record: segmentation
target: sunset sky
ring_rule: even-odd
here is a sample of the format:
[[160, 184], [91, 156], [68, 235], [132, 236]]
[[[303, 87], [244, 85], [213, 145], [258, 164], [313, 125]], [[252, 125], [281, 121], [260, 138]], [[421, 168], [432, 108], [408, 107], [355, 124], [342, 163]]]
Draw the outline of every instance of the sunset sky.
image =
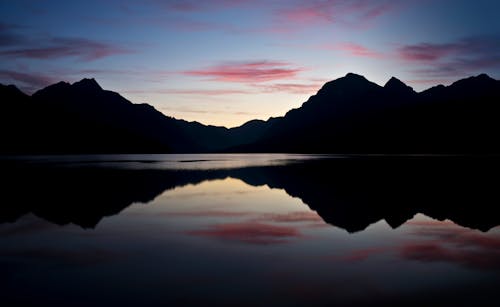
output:
[[287, 1], [235, 0], [142, 1], [124, 0], [46, 1], [0, 0], [0, 84], [15, 84], [29, 94], [43, 87], [62, 80], [72, 82], [88, 77], [94, 77], [103, 88], [116, 91], [135, 103], [148, 102], [164, 113], [177, 118], [233, 127], [255, 118], [263, 119], [284, 114], [288, 110], [299, 106], [326, 82], [354, 71], [381, 85], [394, 75], [418, 91], [440, 83], [447, 84], [464, 77], [485, 73], [500, 79], [500, 0], [461, 1], [457, 0], [405, 0], [395, 1], [375, 0], [291, 0]]

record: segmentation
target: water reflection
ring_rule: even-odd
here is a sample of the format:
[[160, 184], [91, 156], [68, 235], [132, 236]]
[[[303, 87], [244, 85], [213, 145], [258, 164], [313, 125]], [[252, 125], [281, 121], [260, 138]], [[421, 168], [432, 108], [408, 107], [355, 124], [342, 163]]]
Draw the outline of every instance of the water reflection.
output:
[[231, 305], [251, 306], [344, 305], [497, 306], [496, 294], [500, 281], [500, 227], [492, 205], [498, 202], [495, 180], [487, 177], [500, 169], [495, 160], [445, 159], [307, 159], [283, 164], [204, 170], [184, 169], [132, 168], [118, 164], [112, 167], [92, 163], [78, 166], [65, 164], [9, 164], [3, 167], [2, 202], [0, 232], [0, 267], [5, 282], [2, 301], [6, 306], [27, 305], [62, 305], [83, 306]]
[[[460, 225], [485, 231], [500, 224], [500, 217], [494, 213], [500, 197], [497, 192], [497, 175], [500, 170], [500, 162], [493, 158], [474, 159], [462, 157], [432, 158], [410, 158], [388, 159], [381, 158], [345, 159], [310, 159], [288, 160], [280, 156], [278, 161], [289, 161], [285, 163], [274, 164], [268, 161], [262, 165], [247, 163], [256, 166], [207, 169], [208, 170], [175, 168], [160, 169], [146, 165], [140, 169], [130, 168], [129, 159], [110, 167], [95, 163], [76, 167], [72, 161], [60, 164], [46, 163], [31, 165], [24, 163], [8, 163], [3, 166], [2, 179], [2, 196], [4, 205], [0, 208], [0, 222], [13, 221], [30, 212], [51, 222], [62, 225], [72, 223], [88, 228], [95, 227], [103, 217], [117, 214], [126, 207], [137, 202], [148, 203], [165, 191], [188, 185], [194, 185], [208, 180], [235, 178], [253, 186], [267, 186], [285, 191], [290, 196], [298, 198], [321, 216], [325, 222], [352, 232], [357, 232], [380, 220], [385, 220], [395, 229], [417, 213], [421, 213], [440, 220], [449, 219]], [[228, 162], [233, 165], [244, 163]], [[228, 187], [226, 182], [222, 192]]]

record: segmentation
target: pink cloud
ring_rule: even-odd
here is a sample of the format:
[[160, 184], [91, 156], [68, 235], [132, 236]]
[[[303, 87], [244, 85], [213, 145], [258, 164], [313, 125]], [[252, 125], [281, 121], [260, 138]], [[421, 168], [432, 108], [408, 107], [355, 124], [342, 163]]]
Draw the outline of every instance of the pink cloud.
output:
[[324, 82], [322, 83], [308, 84], [286, 83], [280, 83], [268, 85], [254, 85], [263, 91], [267, 93], [282, 92], [297, 94], [312, 94], [318, 91], [321, 87]]
[[20, 58], [43, 59], [51, 59], [65, 57], [74, 57], [83, 61], [91, 61], [114, 55], [132, 53], [132, 51], [124, 48], [105, 43], [81, 38], [54, 38], [49, 40], [48, 46], [36, 47], [23, 47], [5, 50], [0, 51], [0, 56]]
[[239, 95], [251, 94], [255, 92], [249, 90], [239, 89], [154, 89], [136, 90], [126, 89], [119, 91], [120, 93], [133, 94], [170, 94], [185, 95], [206, 96], [204, 97], [211, 96]]
[[304, 70], [303, 68], [291, 67], [293, 65], [287, 62], [271, 61], [256, 61], [254, 62], [228, 63], [213, 66], [205, 69], [184, 71], [183, 74], [190, 76], [201, 77], [208, 77], [212, 80], [218, 81], [229, 82], [254, 83], [270, 81], [291, 78], [295, 77], [300, 72]]
[[270, 244], [286, 243], [288, 239], [302, 236], [296, 228], [284, 226], [278, 226], [270, 224], [255, 222], [244, 222], [242, 223], [231, 223], [214, 225], [206, 229], [186, 232], [187, 234], [196, 236], [211, 237], [217, 238], [223, 240], [236, 241], [244, 243], [257, 244], [261, 244], [265, 245]]
[[[387, 1], [385, 2], [381, 1], [381, 2], [374, 6], [366, 8], [363, 14], [365, 18], [370, 19], [374, 19], [394, 9], [396, 6], [392, 0], [391, 2]], [[366, 1], [362, 1], [364, 2], [358, 2], [358, 5], [362, 3], [366, 5]], [[363, 9], [362, 5], [359, 9]]]
[[404, 46], [399, 49], [399, 54], [402, 59], [409, 61], [436, 61], [457, 51], [458, 46], [454, 44], [439, 44], [421, 43], [423, 44], [410, 45]]
[[254, 1], [246, 0], [213, 0], [207, 1], [185, 0], [179, 0], [161, 1], [157, 0], [157, 4], [170, 10], [181, 12], [192, 12], [212, 10], [219, 10], [225, 8], [239, 7], [239, 6], [251, 4]]
[[157, 93], [179, 94], [184, 95], [194, 95], [211, 96], [228, 95], [243, 94], [247, 94], [251, 93], [251, 92], [247, 90], [227, 89], [216, 89], [210, 90], [198, 89], [176, 90], [172, 90], [164, 90], [154, 91]]
[[317, 0], [301, 0], [294, 3], [291, 7], [289, 6], [277, 10], [278, 17], [286, 22], [310, 25], [322, 23], [340, 23], [347, 24], [351, 26], [362, 26], [376, 18], [392, 10], [400, 4], [389, 1], [370, 1], [356, 0], [352, 1], [332, 0], [327, 1]]
[[[288, 1], [240, 0], [234, 1], [224, 0], [202, 1], [158, 1], [153, 1], [157, 7], [166, 11], [171, 18], [179, 20], [180, 22], [174, 22], [174, 26], [178, 26], [180, 29], [189, 31], [224, 30], [242, 32], [260, 32], [268, 34], [288, 34], [302, 30], [306, 27], [322, 24], [338, 24], [352, 28], [364, 28], [370, 25], [378, 17], [405, 5], [406, 1], [398, 1], [380, 0], [376, 1], [356, 0], [345, 1], [341, 0], [294, 0]], [[187, 21], [182, 19], [194, 14], [201, 15], [214, 11], [222, 11], [224, 10], [250, 10], [259, 14], [261, 27], [251, 29], [239, 27], [235, 28], [233, 20], [227, 20], [217, 24], [211, 22], [207, 23], [198, 16], [196, 20]]]
[[300, 6], [288, 9], [282, 10], [281, 17], [283, 17], [290, 22], [299, 23], [315, 23], [323, 21], [327, 21], [329, 22], [333, 21], [333, 16], [329, 11], [331, 10], [326, 9], [325, 5], [317, 5], [305, 6]]
[[383, 57], [383, 54], [379, 52], [373, 50], [361, 45], [355, 43], [345, 42], [347, 43], [343, 43], [337, 44], [333, 46], [326, 46], [327, 49], [340, 50], [348, 53], [352, 55], [360, 57], [379, 58]]
[[221, 109], [217, 110], [218, 109], [212, 110], [207, 110], [206, 108], [200, 109], [193, 108], [187, 107], [159, 107], [158, 109], [163, 112], [163, 111], [167, 114], [168, 114], [173, 111], [175, 112], [188, 113], [202, 114], [213, 113], [223, 114], [238, 115], [250, 115], [254, 116], [259, 114], [258, 113], [242, 111], [229, 111]]

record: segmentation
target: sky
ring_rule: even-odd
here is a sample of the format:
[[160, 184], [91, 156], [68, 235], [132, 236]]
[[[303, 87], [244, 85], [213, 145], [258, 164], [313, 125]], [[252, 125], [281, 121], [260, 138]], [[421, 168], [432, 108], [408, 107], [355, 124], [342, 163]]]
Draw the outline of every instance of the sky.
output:
[[213, 125], [233, 127], [252, 119], [265, 119], [283, 115], [290, 109], [299, 107], [326, 82], [343, 76], [349, 72], [360, 74], [382, 86], [393, 76], [420, 91], [438, 84], [448, 84], [465, 77], [485, 73], [500, 80], [500, 0], [463, 1], [459, 0], [304, 0], [185, 0], [90, 0], [56, 1], [0, 0], [0, 84], [14, 84], [29, 94], [50, 84], [62, 81], [75, 82], [83, 78], [95, 78], [103, 88], [118, 92], [134, 103], [148, 103], [168, 116]]

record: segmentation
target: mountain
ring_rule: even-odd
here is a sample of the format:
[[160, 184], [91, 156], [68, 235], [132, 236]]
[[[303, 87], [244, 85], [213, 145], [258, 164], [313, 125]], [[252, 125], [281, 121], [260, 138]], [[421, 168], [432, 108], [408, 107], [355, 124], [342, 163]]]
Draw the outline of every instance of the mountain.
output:
[[264, 136], [256, 142], [232, 148], [231, 151], [254, 152], [306, 152], [329, 153], [500, 153], [500, 145], [496, 140], [500, 132], [500, 81], [495, 80], [484, 74], [458, 81], [449, 86], [439, 86], [417, 93], [393, 76], [383, 88], [361, 76], [349, 73], [344, 77], [327, 83], [314, 95], [309, 98], [300, 108], [291, 110], [282, 118], [269, 124]]
[[[214, 151], [226, 146], [238, 144], [236, 139], [231, 139], [227, 128], [222, 127], [206, 126], [196, 122], [188, 122], [166, 116], [148, 104], [133, 104], [115, 92], [103, 90], [94, 79], [84, 79], [73, 84], [59, 82], [36, 92], [31, 97], [24, 94], [13, 86], [0, 86], [0, 93], [4, 119], [0, 125], [0, 134], [5, 141], [1, 151], [5, 153], [130, 153], [201, 152]], [[247, 133], [242, 126], [241, 133]]]
[[196, 122], [189, 122], [166, 116], [148, 104], [134, 104], [114, 92], [105, 90], [93, 79], [85, 79], [72, 84], [61, 82], [47, 87], [29, 96], [24, 94], [14, 86], [0, 85], [1, 113], [0, 134], [4, 143], [0, 153], [131, 153], [202, 152], [288, 152], [323, 153], [500, 153], [500, 144], [496, 142], [500, 129], [500, 82], [484, 74], [457, 81], [449, 86], [437, 86], [419, 93], [399, 80], [393, 77], [382, 87], [359, 75], [349, 73], [344, 77], [328, 82], [299, 108], [290, 110], [285, 116], [266, 120], [252, 120], [239, 127], [229, 129], [224, 127], [207, 126]]

